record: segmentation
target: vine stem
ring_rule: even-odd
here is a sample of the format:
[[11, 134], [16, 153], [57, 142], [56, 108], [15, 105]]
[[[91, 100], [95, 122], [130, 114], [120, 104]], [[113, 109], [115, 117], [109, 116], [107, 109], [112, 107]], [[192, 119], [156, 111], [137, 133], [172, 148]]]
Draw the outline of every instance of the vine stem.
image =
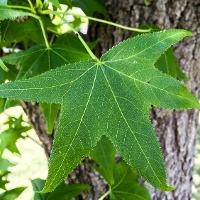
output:
[[[102, 19], [97, 18], [93, 17], [76, 14], [68, 12], [66, 15], [70, 15], [75, 16], [82, 18], [88, 18], [86, 19], [90, 20], [106, 24], [120, 28], [127, 30], [133, 31], [136, 32], [146, 33], [151, 31], [151, 29], [144, 29], [134, 28], [126, 26], [116, 23]], [[56, 15], [60, 14], [64, 14], [66, 13], [60, 12], [48, 10], [44, 10], [39, 12], [42, 14], [52, 14]]]
[[47, 37], [44, 27], [43, 23], [40, 17], [37, 17], [40, 24], [43, 36], [45, 41], [45, 46], [46, 44], [47, 49], [50, 49], [50, 47]]
[[31, 1], [32, 0], [28, 0], [29, 6], [30, 4], [31, 11], [35, 13], [34, 7]]
[[109, 189], [106, 193], [101, 196], [98, 200], [103, 200], [109, 195], [111, 191]]
[[21, 9], [25, 10], [32, 11], [32, 9], [28, 7], [24, 6], [12, 5], [6, 5], [6, 7], [11, 8]]
[[78, 36], [78, 38], [85, 48], [90, 56], [91, 56], [91, 58], [95, 60], [99, 63], [100, 63], [100, 61], [91, 50], [80, 34], [75, 30], [72, 31]]

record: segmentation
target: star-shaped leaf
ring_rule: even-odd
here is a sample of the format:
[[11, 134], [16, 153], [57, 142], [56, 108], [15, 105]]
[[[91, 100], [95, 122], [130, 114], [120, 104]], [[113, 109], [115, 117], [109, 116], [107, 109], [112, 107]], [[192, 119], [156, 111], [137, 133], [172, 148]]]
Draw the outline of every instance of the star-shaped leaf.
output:
[[103, 135], [109, 137], [117, 150], [128, 164], [134, 166], [140, 174], [150, 183], [154, 186], [162, 190], [171, 190], [172, 188], [166, 184], [166, 174], [162, 154], [154, 130], [150, 121], [149, 110], [152, 105], [165, 108], [200, 108], [198, 100], [177, 80], [161, 72], [153, 66], [161, 54], [173, 44], [186, 36], [191, 35], [190, 32], [183, 30], [169, 30], [159, 32], [140, 35], [125, 41], [114, 47], [102, 56], [99, 62], [95, 60], [89, 60], [60, 67], [29, 79], [3, 84], [0, 87], [0, 96], [12, 99], [19, 99], [27, 101], [34, 101], [61, 104], [61, 112], [51, 155], [49, 162], [49, 171], [47, 181], [43, 191], [46, 192], [52, 191], [81, 161], [94, 147]]

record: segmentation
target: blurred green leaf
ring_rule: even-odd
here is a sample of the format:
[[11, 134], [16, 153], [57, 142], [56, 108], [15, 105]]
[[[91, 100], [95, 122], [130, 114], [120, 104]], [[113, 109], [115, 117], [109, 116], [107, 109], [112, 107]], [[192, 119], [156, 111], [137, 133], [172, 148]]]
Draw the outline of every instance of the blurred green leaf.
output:
[[147, 189], [143, 186], [139, 184], [138, 180], [138, 176], [135, 170], [134, 170], [130, 167], [124, 162], [123, 161], [118, 163], [114, 166], [114, 171], [113, 169], [114, 175], [114, 183], [111, 187], [110, 199], [113, 200], [131, 200], [136, 199], [145, 200], [149, 200], [151, 199]]
[[1, 157], [0, 158], [0, 176], [4, 175], [8, 170], [9, 167], [13, 165], [9, 162], [10, 161]]
[[47, 130], [49, 134], [52, 134], [55, 124], [56, 118], [57, 120], [58, 112], [60, 109], [60, 105], [56, 104], [53, 104], [41, 103], [40, 106], [44, 114], [44, 116], [46, 120], [47, 126]]
[[98, 167], [95, 167], [105, 179], [107, 182], [109, 186], [109, 191], [110, 199], [113, 200], [132, 200], [134, 199], [149, 200], [151, 199], [147, 189], [143, 186], [139, 184], [138, 179], [138, 175], [136, 171], [131, 167], [126, 164], [123, 160], [117, 161], [115, 159], [115, 155], [116, 153], [113, 145], [109, 139], [107, 137], [103, 136], [99, 143], [97, 145], [94, 149], [91, 154], [92, 158], [98, 163]]
[[6, 148], [12, 152], [19, 153], [19, 152], [16, 145], [16, 141], [20, 138], [24, 138], [25, 137], [21, 134], [24, 133], [31, 129], [31, 127], [27, 125], [27, 126], [22, 125], [23, 121], [22, 116], [18, 118], [10, 117], [9, 118], [7, 122], [4, 124], [8, 124], [9, 125], [8, 129], [7, 129], [1, 133], [0, 134], [0, 153], [1, 155]]
[[86, 15], [91, 16], [95, 13], [95, 12], [100, 13], [104, 15], [106, 15], [106, 9], [104, 4], [103, 1], [99, 0], [72, 0], [72, 5], [78, 7], [79, 7], [83, 10]]
[[180, 80], [187, 80], [187, 76], [185, 75], [181, 69], [180, 65], [179, 65], [177, 60], [172, 49], [173, 48], [170, 48], [162, 55], [161, 56], [156, 63], [155, 66], [156, 67], [161, 71], [172, 76], [173, 77], [178, 78]]
[[91, 153], [91, 157], [99, 164], [97, 165], [99, 166], [95, 167], [105, 179], [106, 181], [112, 185], [114, 182], [113, 174], [113, 170], [115, 163], [115, 156], [116, 152], [114, 147], [106, 136], [103, 136], [101, 140], [94, 149]]
[[0, 5], [7, 5], [7, 0], [0, 0]]
[[1, 33], [0, 38], [0, 45], [1, 47], [6, 46], [8, 46], [14, 43], [15, 44], [20, 42], [24, 42], [27, 45], [28, 42], [31, 41], [35, 43], [42, 44], [44, 43], [44, 40], [42, 34], [41, 29], [37, 20], [32, 18], [29, 19], [22, 22], [21, 22], [6, 20], [1, 23], [0, 30]]
[[44, 194], [42, 193], [37, 193], [37, 191], [41, 191], [44, 186], [46, 180], [36, 179], [32, 181], [33, 189], [35, 191], [34, 200], [70, 200], [78, 195], [82, 192], [88, 190], [90, 187], [88, 185], [82, 184], [69, 184], [61, 183], [53, 192]]
[[75, 6], [73, 7], [78, 7], [82, 9], [86, 15], [91, 16], [96, 12], [101, 14], [106, 15], [106, 9], [103, 1], [101, 0], [49, 0], [54, 6], [59, 7], [60, 7], [59, 1], [61, 4], [65, 4], [68, 5], [70, 7]]
[[0, 5], [0, 20], [4, 20], [8, 19], [12, 20], [18, 17], [30, 16], [32, 15], [28, 12], [26, 12], [19, 10], [12, 9], [2, 5]]
[[1, 58], [0, 60], [0, 66], [3, 71], [8, 72], [9, 70], [6, 66], [2, 60]]

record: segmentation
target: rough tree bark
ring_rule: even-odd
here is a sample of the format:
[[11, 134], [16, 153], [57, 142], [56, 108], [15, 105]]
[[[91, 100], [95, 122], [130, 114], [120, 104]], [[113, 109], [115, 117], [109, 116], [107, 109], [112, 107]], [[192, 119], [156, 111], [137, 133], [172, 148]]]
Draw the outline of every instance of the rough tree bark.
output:
[[[178, 44], [175, 49], [177, 57], [189, 78], [187, 82], [188, 87], [192, 90], [195, 95], [200, 96], [200, 24], [200, 0], [155, 0], [149, 1], [149, 5], [145, 6], [144, 0], [105, 0], [109, 16], [112, 21], [129, 26], [136, 27], [142, 24], [155, 24], [162, 28], [182, 28], [190, 30], [193, 32], [193, 36]], [[198, 110], [179, 111], [153, 110], [151, 115], [159, 137], [165, 158], [170, 184], [176, 186], [176, 190], [167, 193], [158, 191], [150, 188], [154, 200], [187, 200], [191, 199], [192, 174], [193, 170], [197, 124], [198, 116]], [[96, 54], [101, 54], [110, 48], [115, 44], [126, 38], [133, 33], [112, 27], [96, 24], [91, 30], [90, 35], [91, 38], [99, 38], [100, 42], [96, 50]]]

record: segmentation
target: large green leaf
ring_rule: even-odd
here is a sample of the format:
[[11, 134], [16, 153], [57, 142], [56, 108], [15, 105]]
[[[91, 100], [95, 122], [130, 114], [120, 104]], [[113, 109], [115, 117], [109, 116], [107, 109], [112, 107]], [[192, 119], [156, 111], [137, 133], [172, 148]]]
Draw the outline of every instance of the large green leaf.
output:
[[0, 86], [0, 96], [12, 99], [19, 99], [27, 101], [35, 101], [61, 104], [61, 112], [58, 126], [49, 163], [49, 169], [47, 181], [43, 191], [48, 192], [53, 190], [72, 170], [94, 147], [100, 139], [102, 135], [107, 135], [111, 140], [117, 150], [128, 164], [134, 166], [140, 174], [150, 183], [154, 186], [162, 190], [171, 190], [172, 188], [166, 184], [166, 174], [162, 154], [154, 130], [150, 121], [149, 111], [152, 105], [157, 107], [172, 108], [200, 108], [198, 100], [177, 80], [161, 72], [153, 66], [161, 54], [173, 44], [191, 33], [184, 30], [170, 30], [153, 33], [145, 34], [126, 40], [113, 48], [102, 56], [100, 61], [90, 60], [64, 66], [29, 79], [7, 83]]
[[0, 5], [0, 20], [10, 19], [12, 20], [18, 17], [28, 16], [32, 16], [31, 15], [29, 12], [19, 11], [21, 10], [16, 10], [9, 8], [5, 6]]
[[150, 196], [147, 189], [143, 186], [139, 184], [138, 180], [138, 176], [135, 170], [127, 165], [124, 161], [120, 160], [115, 160], [115, 152], [116, 154], [114, 147], [110, 141], [109, 141], [104, 135], [100, 141], [91, 153], [92, 158], [98, 163], [98, 167], [95, 167], [105, 179], [107, 182], [109, 186], [108, 195], [110, 195], [110, 199], [116, 200], [120, 199], [122, 200], [126, 200], [130, 199], [131, 200], [135, 199], [142, 200], [150, 200]]
[[53, 192], [45, 194], [39, 193], [37, 192], [40, 191], [44, 187], [45, 181], [46, 180], [36, 179], [32, 181], [33, 189], [35, 191], [34, 200], [70, 200], [77, 196], [78, 195], [82, 192], [88, 190], [90, 187], [88, 185], [84, 184], [67, 184], [63, 183], [58, 186]]

